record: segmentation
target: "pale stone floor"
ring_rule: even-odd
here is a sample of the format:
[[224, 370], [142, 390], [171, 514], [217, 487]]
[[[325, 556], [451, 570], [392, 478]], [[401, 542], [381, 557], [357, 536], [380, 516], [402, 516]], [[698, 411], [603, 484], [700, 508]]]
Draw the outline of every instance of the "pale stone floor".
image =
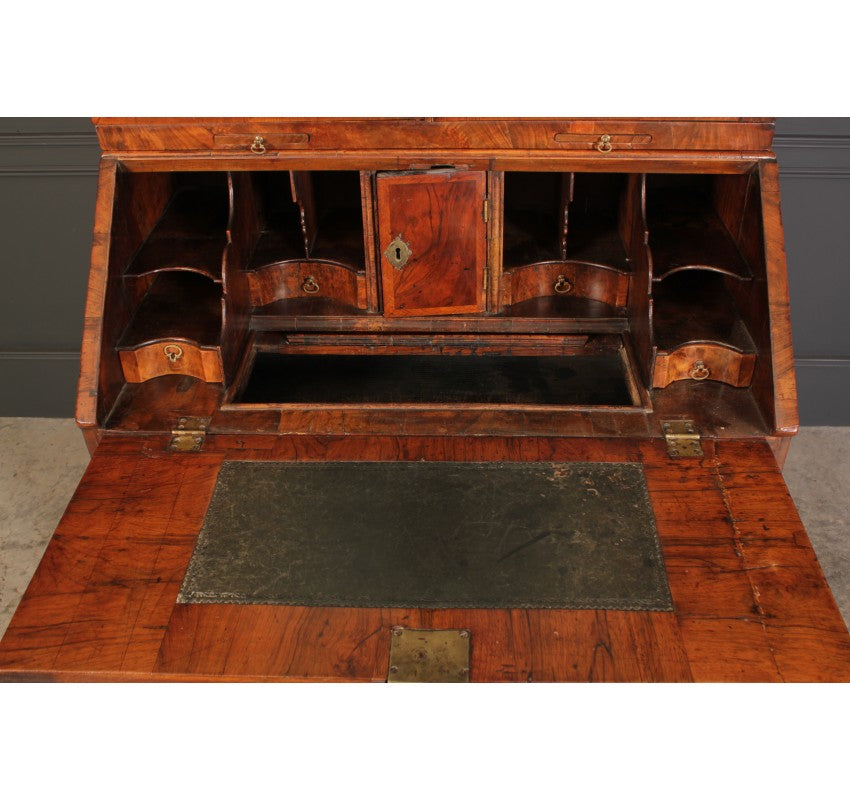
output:
[[[0, 418], [0, 631], [2, 635], [88, 462], [88, 453], [72, 419]], [[831, 587], [846, 620], [850, 620], [850, 449], [850, 427], [840, 428], [803, 428], [792, 444], [785, 470], [785, 477]]]

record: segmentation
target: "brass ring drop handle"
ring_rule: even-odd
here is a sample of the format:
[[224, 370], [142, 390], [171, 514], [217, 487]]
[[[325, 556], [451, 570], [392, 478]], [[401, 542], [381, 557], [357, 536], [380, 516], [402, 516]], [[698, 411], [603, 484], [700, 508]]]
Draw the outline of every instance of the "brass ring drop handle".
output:
[[570, 292], [573, 288], [573, 284], [565, 275], [560, 274], [554, 284], [554, 291], [559, 294], [565, 294]]
[[700, 381], [705, 380], [710, 377], [710, 369], [706, 366], [702, 360], [698, 360], [693, 365], [689, 372], [689, 376], [691, 379]]
[[251, 152], [258, 154], [264, 154], [266, 151], [266, 149], [263, 136], [256, 136], [253, 141], [250, 147]]
[[315, 280], [313, 276], [309, 276], [304, 279], [301, 287], [304, 292], [308, 294], [313, 294], [318, 293], [320, 288], [318, 284]]
[[597, 150], [602, 153], [607, 153], [612, 151], [613, 147], [610, 135], [601, 135], [596, 145]]
[[164, 347], [164, 353], [165, 355], [171, 363], [176, 363], [183, 355], [183, 349], [177, 345], [170, 344]]

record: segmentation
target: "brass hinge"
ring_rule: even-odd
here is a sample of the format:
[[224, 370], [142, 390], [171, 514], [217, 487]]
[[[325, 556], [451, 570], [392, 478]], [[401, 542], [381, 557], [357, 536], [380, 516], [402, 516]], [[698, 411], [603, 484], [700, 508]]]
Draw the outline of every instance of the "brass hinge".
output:
[[172, 430], [172, 436], [167, 449], [172, 452], [196, 452], [200, 451], [204, 443], [211, 418], [191, 417], [181, 417], [178, 421], [177, 427]]
[[700, 439], [700, 435], [697, 431], [693, 421], [688, 419], [672, 420], [662, 421], [661, 425], [667, 446], [669, 457], [674, 458], [700, 457], [704, 455]]
[[486, 197], [483, 202], [483, 219], [485, 223], [489, 222], [489, 201]]

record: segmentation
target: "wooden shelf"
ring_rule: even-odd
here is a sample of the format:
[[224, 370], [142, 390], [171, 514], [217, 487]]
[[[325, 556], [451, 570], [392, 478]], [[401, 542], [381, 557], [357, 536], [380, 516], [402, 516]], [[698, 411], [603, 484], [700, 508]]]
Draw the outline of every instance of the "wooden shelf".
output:
[[717, 272], [742, 280], [751, 279], [751, 272], [733, 237], [714, 208], [707, 193], [684, 186], [654, 186], [649, 176], [647, 184], [647, 218], [650, 248], [653, 259], [655, 281], [663, 281], [667, 276], [686, 270], [705, 270]]
[[739, 388], [719, 382], [706, 380], [702, 382], [690, 381], [678, 381], [670, 383], [666, 388], [652, 388], [650, 395], [655, 419], [688, 417], [693, 420], [696, 427], [704, 437], [742, 438], [764, 436], [769, 427], [765, 422], [751, 388]]
[[[367, 312], [354, 306], [326, 297], [294, 297], [278, 300], [262, 306], [255, 307], [252, 312], [253, 320], [271, 320], [277, 318], [292, 319], [353, 317], [366, 316]], [[275, 329], [251, 325], [259, 330]]]
[[129, 265], [125, 276], [134, 277], [165, 271], [182, 271], [197, 272], [217, 282], [222, 280], [222, 262], [226, 240], [226, 233], [228, 214], [228, 202], [226, 190], [215, 187], [179, 189], [166, 208], [158, 222]]
[[125, 384], [104, 426], [111, 430], [171, 432], [180, 416], [197, 417], [211, 417], [221, 404], [223, 393], [221, 385], [207, 382], [190, 376], [176, 374], [158, 376], [144, 382]]
[[523, 314], [478, 316], [461, 315], [442, 317], [385, 317], [333, 304], [328, 301], [290, 299], [252, 310], [250, 328], [256, 331], [286, 332], [291, 331], [353, 332], [371, 331], [378, 332], [441, 333], [473, 332], [482, 333], [622, 333], [628, 331], [629, 319], [622, 313], [605, 316], [600, 308], [596, 315], [574, 317], [556, 315], [557, 308], [550, 311], [556, 316], [530, 316], [535, 310], [543, 314], [547, 312], [546, 306], [535, 301], [517, 305], [514, 310]]
[[287, 173], [256, 174], [254, 186], [263, 212], [262, 229], [250, 257], [248, 268], [253, 270], [288, 261], [327, 261], [341, 264], [353, 269], [362, 270], [365, 264], [365, 252], [363, 224], [359, 190], [359, 172], [311, 172]]
[[168, 272], [157, 275], [143, 299], [117, 345], [119, 350], [136, 348], [144, 344], [169, 339], [189, 341], [203, 347], [215, 346], [219, 342], [221, 331], [221, 287], [206, 277], [190, 273]]
[[724, 283], [731, 278], [716, 273], [691, 271], [678, 274], [656, 286], [654, 325], [656, 344], [658, 349], [653, 368], [653, 387], [662, 388], [676, 381], [718, 381], [738, 387], [748, 386], [752, 378], [757, 349]]
[[546, 319], [572, 319], [576, 320], [587, 319], [626, 319], [626, 312], [604, 302], [580, 297], [560, 296], [541, 296], [526, 300], [507, 306], [504, 311], [504, 316], [513, 318]]
[[749, 331], [740, 317], [733, 300], [724, 285], [724, 276], [702, 272], [690, 272], [676, 275], [653, 289], [654, 311], [653, 319], [656, 344], [660, 350], [671, 351], [685, 344], [695, 342], [712, 342], [727, 346], [743, 353], [755, 353], [756, 349]]

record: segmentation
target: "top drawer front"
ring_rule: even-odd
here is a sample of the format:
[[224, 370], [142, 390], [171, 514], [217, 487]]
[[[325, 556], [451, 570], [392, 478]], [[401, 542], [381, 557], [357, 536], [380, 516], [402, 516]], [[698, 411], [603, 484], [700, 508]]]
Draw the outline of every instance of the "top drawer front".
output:
[[774, 125], [767, 121], [598, 119], [498, 120], [448, 119], [229, 119], [96, 119], [100, 141], [104, 151], [239, 153], [254, 156], [294, 150], [324, 150], [373, 151], [377, 150], [564, 151], [589, 150], [603, 154], [621, 151], [762, 151], [770, 149]]

